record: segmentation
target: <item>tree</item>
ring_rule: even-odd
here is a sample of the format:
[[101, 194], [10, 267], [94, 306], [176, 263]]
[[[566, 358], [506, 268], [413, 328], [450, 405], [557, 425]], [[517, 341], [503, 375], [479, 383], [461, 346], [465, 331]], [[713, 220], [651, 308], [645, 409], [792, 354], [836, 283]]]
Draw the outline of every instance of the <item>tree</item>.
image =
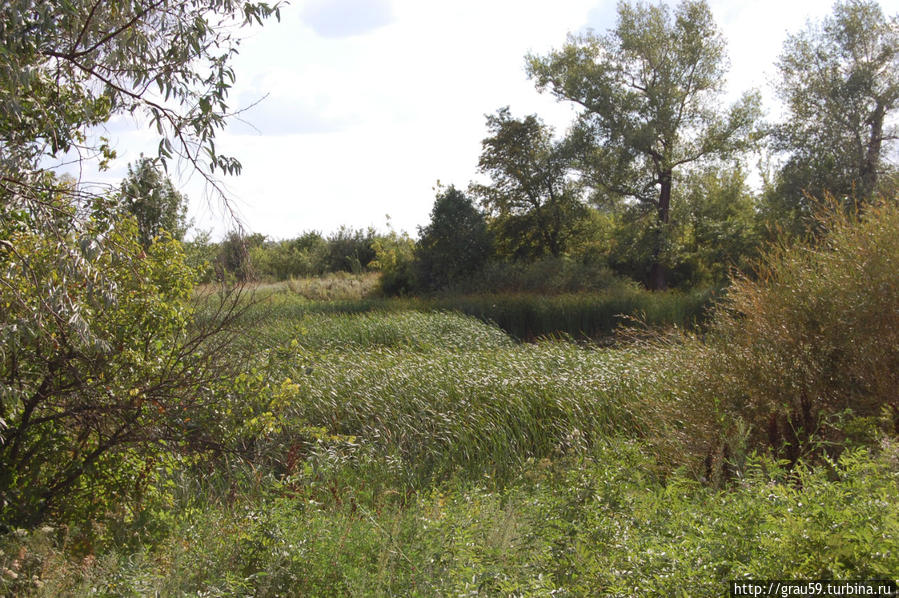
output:
[[580, 148], [582, 167], [598, 198], [635, 201], [657, 215], [650, 287], [657, 289], [666, 287], [666, 276], [660, 260], [671, 209], [672, 190], [678, 169], [715, 158], [722, 158], [750, 147], [753, 126], [759, 115], [758, 94], [747, 94], [724, 114], [718, 109], [725, 75], [725, 45], [704, 0], [684, 0], [672, 13], [666, 4], [652, 5], [619, 3], [617, 27], [604, 36], [591, 33], [570, 37], [565, 47], [544, 57], [528, 56], [528, 71], [540, 90], [549, 89], [558, 99], [575, 102], [583, 108], [571, 135]]
[[684, 275], [689, 275], [691, 284], [724, 284], [730, 277], [733, 270], [749, 273], [752, 261], [758, 257], [760, 238], [758, 231], [755, 200], [748, 188], [745, 171], [738, 166], [727, 168], [717, 168], [711, 167], [691, 173], [686, 179], [673, 210], [672, 219], [677, 224], [676, 243], [677, 261], [690, 265]]
[[193, 274], [185, 265], [179, 244], [166, 234], [146, 250], [139, 245], [136, 221], [107, 196], [53, 175], [45, 166], [70, 151], [103, 167], [115, 154], [104, 138], [96, 138], [91, 128], [117, 114], [132, 114], [156, 129], [160, 136], [158, 156], [163, 166], [177, 155], [196, 167], [215, 186], [215, 172], [238, 173], [239, 162], [216, 152], [214, 138], [228, 114], [227, 97], [235, 76], [228, 63], [238, 49], [237, 26], [277, 15], [277, 6], [231, 0], [126, 0], [121, 2], [12, 0], [0, 4], [0, 208], [0, 506], [0, 523], [32, 523], [59, 509], [70, 509], [91, 497], [100, 502], [133, 484], [134, 456], [187, 443], [185, 418], [206, 421], [228, 336], [220, 334], [239, 302], [211, 302], [197, 318], [191, 305]]
[[446, 191], [438, 192], [431, 212], [429, 225], [419, 229], [419, 239], [415, 248], [415, 267], [418, 285], [427, 290], [438, 290], [453, 282], [477, 272], [491, 255], [492, 245], [484, 215], [478, 211], [470, 198], [451, 185]]
[[216, 170], [238, 174], [241, 165], [233, 158], [217, 153], [214, 143], [215, 132], [223, 127], [228, 114], [227, 97], [235, 76], [230, 64], [239, 44], [236, 25], [259, 22], [272, 15], [279, 16], [279, 8], [265, 3], [234, 0], [132, 0], [112, 3], [93, 0], [50, 2], [42, 0], [11, 0], [0, 5], [0, 47], [5, 48], [0, 58], [0, 145], [4, 149], [0, 167], [6, 192], [20, 191], [35, 182], [24, 174], [34, 173], [41, 158], [76, 149], [84, 156], [96, 151], [108, 159], [112, 151], [104, 139], [92, 141], [89, 127], [106, 121], [114, 114], [130, 114], [143, 117], [160, 135], [159, 157], [170, 158], [176, 153], [195, 166], [211, 181]]
[[855, 200], [867, 202], [880, 192], [886, 191], [884, 175], [895, 173], [885, 158], [897, 135], [897, 128], [888, 124], [899, 105], [899, 16], [887, 20], [876, 1], [848, 0], [835, 4], [833, 15], [788, 38], [778, 64], [780, 75], [778, 91], [787, 108], [787, 120], [775, 130], [774, 147], [788, 156], [780, 172], [770, 204], [786, 226], [802, 230], [811, 220], [809, 197], [822, 199], [827, 193], [842, 201]]
[[160, 172], [153, 160], [142, 156], [135, 166], [129, 165], [127, 175], [121, 186], [120, 193], [125, 209], [133, 215], [137, 221], [140, 242], [146, 249], [164, 230], [177, 240], [181, 242], [188, 227], [186, 215], [187, 207], [186, 198], [175, 189], [170, 179]]
[[[33, 524], [54, 513], [103, 509], [135, 490], [135, 475], [162, 452], [212, 447], [218, 441], [188, 424], [204, 421], [214, 400], [210, 390], [234, 379], [227, 362], [228, 328], [239, 308], [239, 295], [229, 294], [205, 303], [205, 318], [194, 319], [194, 275], [186, 263], [181, 244], [165, 234], [146, 249], [139, 245], [136, 221], [113, 200], [98, 198], [83, 217], [65, 193], [52, 193], [43, 198], [69, 226], [61, 238], [58, 228], [28, 214], [0, 228], [7, 243], [0, 255], [0, 303], [3, 307], [0, 333], [0, 524]], [[71, 252], [67, 260], [60, 260], [60, 243]]]
[[491, 176], [492, 185], [473, 185], [473, 191], [480, 197], [482, 205], [492, 215], [498, 249], [509, 256], [533, 258], [548, 254], [557, 257], [566, 251], [568, 244], [587, 214], [581, 199], [581, 185], [573, 176], [571, 158], [563, 144], [552, 139], [552, 131], [534, 114], [521, 119], [513, 118], [506, 106], [487, 118], [487, 125], [491, 135], [483, 140], [479, 166], [480, 171]]
[[251, 252], [255, 249], [262, 247], [266, 239], [260, 232], [249, 235], [244, 235], [240, 231], [232, 230], [226, 236], [220, 244], [215, 266], [217, 276], [222, 280], [235, 279], [240, 282], [245, 282], [255, 279], [256, 271], [251, 258]]

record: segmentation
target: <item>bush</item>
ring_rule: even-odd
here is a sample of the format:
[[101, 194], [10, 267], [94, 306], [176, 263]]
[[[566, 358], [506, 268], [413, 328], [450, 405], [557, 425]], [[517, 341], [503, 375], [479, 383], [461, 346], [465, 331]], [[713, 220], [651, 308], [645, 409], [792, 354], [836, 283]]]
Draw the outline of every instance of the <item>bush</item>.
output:
[[[199, 441], [203, 435], [194, 425], [206, 413], [207, 387], [227, 374], [221, 367], [227, 354], [218, 334], [229, 317], [195, 321], [192, 302], [194, 277], [179, 243], [166, 234], [145, 248], [140, 245], [137, 222], [109, 201], [97, 199], [85, 217], [65, 193], [47, 196], [46, 204], [17, 212], [17, 220], [0, 224], [4, 245], [0, 255], [0, 271], [7, 284], [0, 285], [0, 381], [0, 525], [34, 524], [50, 516], [76, 513], [84, 517], [139, 496], [150, 486], [158, 454]], [[50, 205], [55, 221], [36, 212]]]
[[864, 214], [848, 216], [839, 208], [821, 218], [821, 226], [830, 232], [818, 245], [777, 246], [765, 254], [756, 279], [737, 278], [724, 302], [718, 307], [703, 343], [696, 339], [669, 348], [674, 363], [693, 363], [691, 381], [679, 389], [668, 389], [671, 428], [700, 454], [738, 466], [749, 450], [766, 448], [794, 463], [805, 454], [837, 453], [847, 445], [874, 440], [879, 430], [897, 433], [899, 420], [896, 390], [899, 382], [899, 221], [899, 207], [892, 203], [871, 207]]
[[415, 290], [416, 286], [414, 263], [414, 255], [415, 243], [404, 233], [398, 233], [392, 229], [386, 234], [376, 238], [373, 243], [373, 248], [375, 252], [375, 260], [371, 263], [371, 267], [381, 271], [379, 286], [382, 293], [388, 296], [399, 296], [409, 294]]
[[357, 274], [368, 268], [370, 263], [375, 259], [375, 252], [372, 245], [375, 237], [375, 231], [371, 228], [366, 230], [358, 229], [354, 230], [346, 227], [342, 227], [327, 238], [327, 252], [324, 257], [324, 271], [329, 272], [345, 271]]

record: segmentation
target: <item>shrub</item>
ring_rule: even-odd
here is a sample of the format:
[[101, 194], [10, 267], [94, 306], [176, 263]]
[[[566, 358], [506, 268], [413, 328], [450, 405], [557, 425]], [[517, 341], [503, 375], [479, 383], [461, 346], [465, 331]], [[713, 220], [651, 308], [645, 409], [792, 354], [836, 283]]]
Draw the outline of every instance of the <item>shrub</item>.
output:
[[719, 457], [732, 459], [747, 449], [767, 447], [794, 463], [804, 454], [825, 450], [839, 451], [847, 443], [872, 438], [879, 420], [896, 432], [899, 422], [896, 389], [899, 384], [899, 234], [899, 206], [893, 203], [870, 207], [864, 214], [848, 215], [838, 209], [821, 218], [828, 235], [816, 245], [779, 246], [769, 250], [760, 265], [757, 280], [736, 279], [726, 301], [718, 308], [705, 343], [691, 342], [681, 349], [675, 361], [694, 363], [693, 382], [682, 391], [691, 398], [676, 402], [679, 420], [701, 421], [707, 431], [688, 434], [697, 437], [720, 436], [704, 449], [723, 451]]
[[[221, 368], [226, 352], [217, 334], [228, 318], [208, 317], [197, 323], [191, 301], [194, 280], [179, 243], [166, 234], [145, 248], [140, 245], [137, 222], [106, 200], [97, 199], [85, 217], [67, 195], [48, 195], [45, 205], [18, 212], [16, 221], [0, 224], [5, 241], [0, 256], [0, 270], [6, 283], [0, 287], [0, 461], [0, 524], [36, 523], [50, 515], [75, 512], [85, 516], [144, 492], [158, 452], [199, 440], [186, 423], [206, 410], [206, 388], [225, 374]], [[55, 222], [35, 214], [50, 205]]]

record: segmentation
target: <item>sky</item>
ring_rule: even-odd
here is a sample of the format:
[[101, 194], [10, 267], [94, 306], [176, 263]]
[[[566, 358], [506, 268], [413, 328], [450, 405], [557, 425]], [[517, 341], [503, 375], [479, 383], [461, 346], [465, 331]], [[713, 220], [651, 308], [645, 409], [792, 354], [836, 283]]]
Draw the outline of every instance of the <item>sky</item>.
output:
[[[462, 188], [478, 177], [477, 164], [482, 139], [486, 136], [485, 115], [507, 105], [515, 117], [535, 113], [561, 133], [574, 118], [574, 108], [537, 91], [525, 72], [525, 54], [544, 54], [564, 44], [567, 34], [591, 28], [601, 33], [615, 26], [617, 0], [296, 0], [282, 9], [281, 20], [247, 30], [234, 66], [238, 78], [230, 96], [232, 108], [249, 108], [215, 138], [218, 152], [238, 157], [244, 167], [241, 176], [223, 179], [231, 201], [246, 229], [277, 239], [291, 238], [311, 229], [328, 234], [344, 225], [356, 228], [391, 226], [415, 236], [417, 227], [427, 224], [437, 182]], [[748, 89], [761, 90], [770, 118], [779, 109], [771, 85], [775, 76], [774, 66], [786, 36], [829, 14], [833, 5], [827, 0], [709, 0], [709, 4], [728, 45], [730, 67], [725, 102], [732, 102]], [[106, 128], [118, 156], [107, 172], [84, 175], [115, 185], [142, 152], [153, 156], [158, 138], [126, 117], [116, 117]], [[173, 173], [173, 183], [190, 198], [190, 214], [197, 226], [219, 237], [233, 225], [196, 175]], [[899, 0], [881, 0], [886, 15], [899, 14]]]

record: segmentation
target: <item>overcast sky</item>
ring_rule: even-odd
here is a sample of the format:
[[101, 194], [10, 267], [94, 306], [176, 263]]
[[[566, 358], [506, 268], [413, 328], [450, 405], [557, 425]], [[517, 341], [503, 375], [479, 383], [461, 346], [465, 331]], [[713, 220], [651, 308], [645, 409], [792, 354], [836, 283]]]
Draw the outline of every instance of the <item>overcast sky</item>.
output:
[[[216, 138], [218, 151], [239, 157], [244, 174], [224, 180], [243, 221], [249, 229], [277, 239], [292, 237], [307, 229], [330, 233], [342, 225], [384, 228], [387, 213], [394, 228], [411, 232], [427, 222], [437, 180], [464, 188], [475, 177], [481, 139], [485, 136], [485, 115], [507, 104], [515, 117], [535, 113], [562, 132], [572, 119], [572, 108], [537, 92], [524, 71], [525, 53], [544, 53], [563, 44], [567, 33], [592, 28], [600, 33], [616, 25], [616, 0], [296, 0], [282, 11], [282, 20], [249, 30], [234, 65], [238, 78], [231, 97], [233, 107], [247, 107], [267, 95], [262, 101]], [[732, 100], [751, 87], [762, 91], [768, 112], [776, 110], [770, 85], [785, 36], [830, 13], [832, 3], [825, 0], [709, 0], [713, 13], [727, 41], [731, 68], [727, 86]], [[110, 123], [109, 132], [119, 157], [101, 177], [111, 183], [120, 180], [140, 152], [154, 154], [153, 132], [137, 130], [132, 122], [124, 119]], [[175, 179], [175, 183], [191, 198], [191, 213], [199, 225], [219, 236], [229, 223], [207, 204], [199, 179]], [[899, 0], [881, 0], [887, 15], [899, 13]]]

